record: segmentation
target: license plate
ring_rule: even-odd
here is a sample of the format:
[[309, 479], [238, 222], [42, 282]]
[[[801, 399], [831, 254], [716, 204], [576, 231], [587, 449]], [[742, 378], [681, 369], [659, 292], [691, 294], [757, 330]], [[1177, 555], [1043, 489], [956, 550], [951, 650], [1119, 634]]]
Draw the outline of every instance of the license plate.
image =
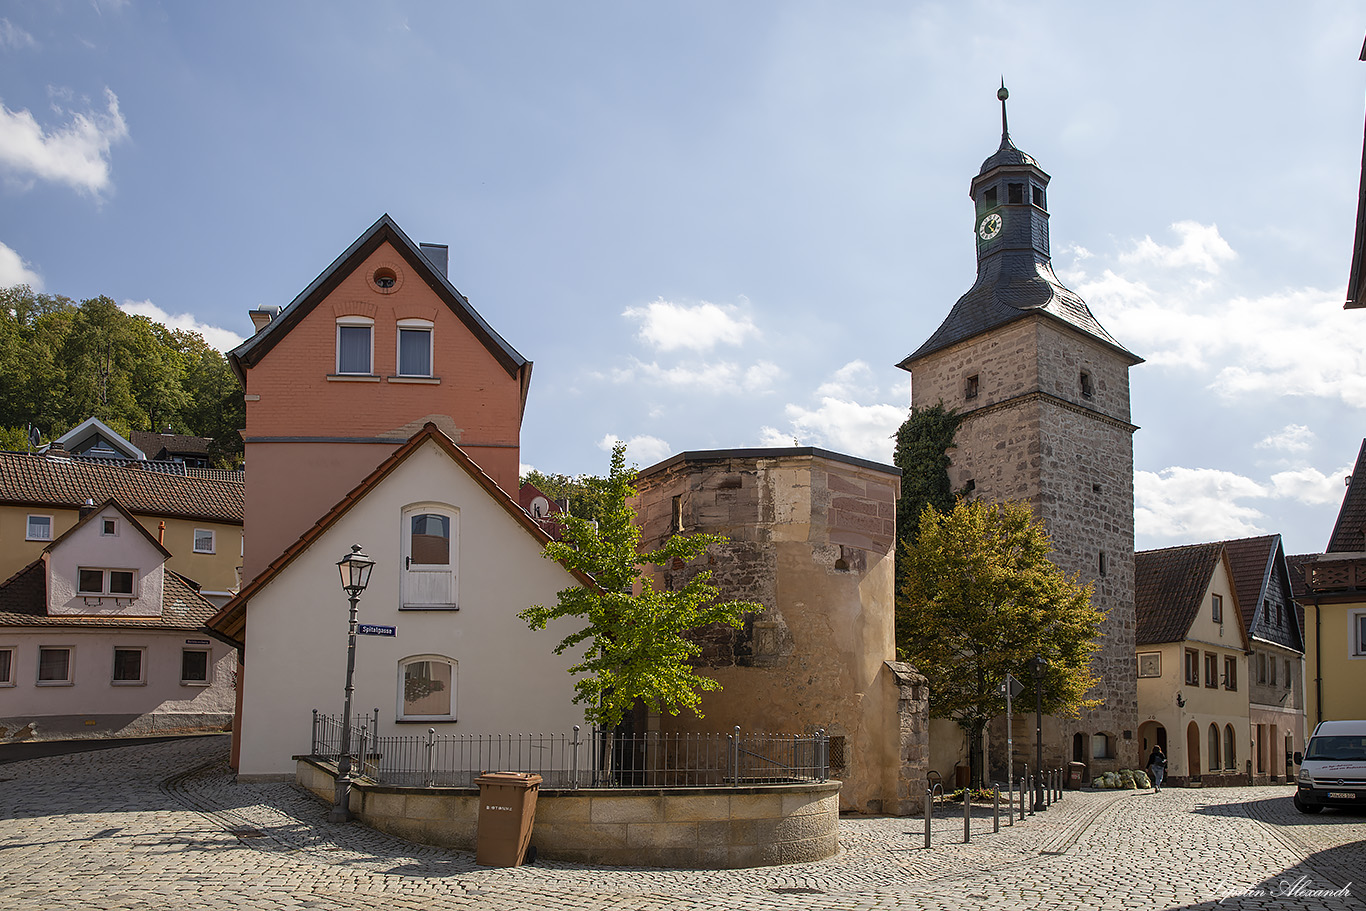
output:
[[1356, 793], [1352, 792], [1328, 792], [1327, 796], [1330, 799], [1356, 799]]

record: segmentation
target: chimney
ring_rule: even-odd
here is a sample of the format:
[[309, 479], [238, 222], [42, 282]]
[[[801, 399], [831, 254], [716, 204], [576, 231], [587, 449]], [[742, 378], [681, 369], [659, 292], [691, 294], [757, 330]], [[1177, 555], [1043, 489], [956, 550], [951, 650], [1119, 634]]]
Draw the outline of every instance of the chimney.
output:
[[79, 510], [79, 518], [83, 519], [92, 512], [94, 511], [95, 507], [94, 500], [88, 496]]
[[420, 243], [420, 248], [425, 257], [440, 273], [444, 277], [448, 277], [448, 268], [449, 246], [444, 244], [438, 244]]
[[45, 452], [46, 457], [53, 460], [66, 461], [70, 460], [69, 453], [65, 450], [63, 442], [58, 441], [53, 441], [48, 446]]
[[279, 314], [281, 308], [277, 306], [264, 306], [248, 311], [251, 318], [256, 332], [258, 332], [273, 320], [273, 318]]

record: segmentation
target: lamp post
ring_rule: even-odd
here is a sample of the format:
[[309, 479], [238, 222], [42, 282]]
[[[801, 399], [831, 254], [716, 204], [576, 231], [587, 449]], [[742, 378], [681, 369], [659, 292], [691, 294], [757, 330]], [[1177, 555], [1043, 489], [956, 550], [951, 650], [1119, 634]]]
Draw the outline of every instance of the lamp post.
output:
[[353, 545], [350, 552], [338, 564], [342, 587], [350, 600], [349, 633], [344, 708], [342, 723], [341, 753], [338, 760], [334, 805], [327, 818], [332, 822], [346, 822], [350, 820], [349, 799], [351, 787], [351, 717], [357, 630], [357, 605], [360, 594], [367, 588], [374, 561], [363, 553], [360, 545]]
[[1037, 655], [1026, 663], [1035, 680], [1036, 686], [1036, 765], [1037, 771], [1034, 801], [1034, 811], [1042, 811], [1046, 809], [1044, 795], [1042, 752], [1042, 687], [1044, 672], [1047, 664], [1041, 656]]

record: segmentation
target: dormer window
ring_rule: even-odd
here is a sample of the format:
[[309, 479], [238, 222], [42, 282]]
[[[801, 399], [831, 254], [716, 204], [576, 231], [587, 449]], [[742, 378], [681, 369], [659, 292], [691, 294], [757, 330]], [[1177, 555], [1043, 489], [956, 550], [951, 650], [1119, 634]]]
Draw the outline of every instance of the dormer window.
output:
[[1044, 208], [1044, 192], [1042, 188], [1037, 186], [1032, 186], [1032, 201], [1034, 205], [1040, 208]]
[[1007, 185], [1008, 195], [1007, 193], [1008, 203], [1015, 204], [1020, 204], [1024, 202], [1024, 184], [1013, 183]]
[[986, 189], [983, 196], [985, 206], [989, 207], [993, 207], [997, 205], [998, 195], [997, 188], [993, 186]]
[[974, 399], [978, 396], [979, 390], [979, 375], [970, 375], [965, 380], [965, 386], [964, 393], [966, 399]]

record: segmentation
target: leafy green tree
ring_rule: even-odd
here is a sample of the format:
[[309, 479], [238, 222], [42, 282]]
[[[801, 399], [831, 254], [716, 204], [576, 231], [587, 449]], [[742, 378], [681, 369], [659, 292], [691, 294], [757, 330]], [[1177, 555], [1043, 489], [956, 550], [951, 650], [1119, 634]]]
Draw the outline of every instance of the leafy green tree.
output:
[[1080, 709], [1100, 704], [1085, 697], [1098, 678], [1090, 671], [1090, 659], [1097, 649], [1103, 613], [1091, 605], [1091, 587], [1069, 577], [1048, 559], [1052, 548], [1042, 522], [1035, 520], [1027, 504], [1019, 503], [992, 504], [961, 499], [948, 513], [928, 506], [920, 517], [916, 544], [904, 546], [905, 574], [897, 605], [897, 643], [900, 652], [929, 680], [931, 715], [956, 720], [969, 735], [974, 781], [979, 780], [981, 734], [989, 720], [1005, 712], [1005, 700], [999, 689], [1008, 672], [1028, 682], [1027, 662], [1038, 654], [1048, 663], [1043, 680], [1043, 710], [1049, 714], [1076, 715]]
[[564, 474], [545, 474], [533, 469], [521, 478], [521, 484], [530, 483], [552, 500], [561, 501], [567, 500], [570, 514], [581, 519], [598, 520], [604, 515], [608, 494], [608, 479], [599, 476], [584, 474], [572, 477]]
[[565, 616], [585, 620], [587, 625], [565, 637], [555, 649], [557, 655], [587, 643], [583, 658], [569, 669], [575, 676], [575, 702], [586, 705], [585, 716], [592, 723], [606, 727], [616, 726], [639, 699], [653, 711], [677, 714], [685, 707], [699, 716], [700, 692], [719, 689], [720, 683], [695, 673], [693, 661], [702, 650], [686, 633], [715, 623], [740, 628], [745, 613], [763, 610], [759, 604], [739, 601], [720, 602], [708, 570], [697, 573], [678, 591], [658, 591], [638, 567], [692, 561], [726, 539], [713, 535], [673, 535], [659, 550], [638, 554], [640, 533], [627, 500], [634, 492], [635, 471], [625, 467], [625, 443], [613, 448], [610, 473], [605, 480], [604, 507], [596, 523], [573, 515], [564, 518], [563, 540], [547, 544], [543, 555], [592, 578], [597, 584], [562, 589], [554, 606], [534, 605], [518, 615], [537, 631]]

